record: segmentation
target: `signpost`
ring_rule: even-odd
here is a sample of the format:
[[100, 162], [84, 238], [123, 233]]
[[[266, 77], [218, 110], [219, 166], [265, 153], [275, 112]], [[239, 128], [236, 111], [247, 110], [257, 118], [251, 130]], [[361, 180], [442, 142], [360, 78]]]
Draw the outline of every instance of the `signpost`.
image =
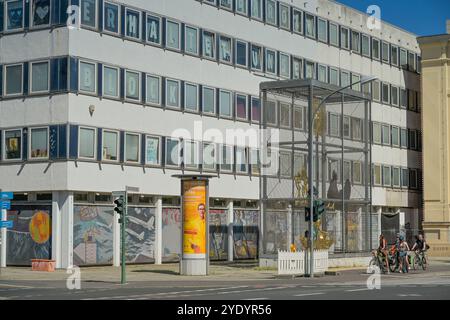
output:
[[14, 199], [13, 198], [13, 192], [1, 192], [0, 188], [0, 213], [1, 211], [0, 220], [0, 232], [1, 236], [0, 251], [0, 268], [6, 267], [6, 254], [7, 246], [6, 248], [7, 242], [7, 229], [13, 227], [13, 221], [7, 221], [7, 210], [10, 210], [11, 206], [10, 200]]

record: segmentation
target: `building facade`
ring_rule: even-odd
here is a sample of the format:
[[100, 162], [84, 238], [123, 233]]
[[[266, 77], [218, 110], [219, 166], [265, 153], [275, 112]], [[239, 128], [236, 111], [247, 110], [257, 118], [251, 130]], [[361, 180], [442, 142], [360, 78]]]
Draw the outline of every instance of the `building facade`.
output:
[[[118, 224], [112, 209], [111, 192], [129, 186], [139, 187], [139, 193], [130, 196], [131, 214], [127, 235], [129, 262], [159, 262], [176, 258], [180, 250], [180, 186], [173, 174], [198, 172], [219, 174], [210, 184], [211, 256], [218, 259], [255, 259], [261, 249], [259, 230], [263, 220], [259, 211], [258, 147], [232, 140], [216, 141], [215, 136], [229, 136], [227, 130], [250, 132], [258, 130], [263, 107], [259, 95], [259, 82], [270, 80], [312, 78], [342, 87], [358, 81], [363, 76], [376, 76], [379, 80], [368, 86], [353, 88], [372, 94], [371, 131], [373, 172], [372, 207], [375, 236], [383, 229], [392, 236], [402, 228], [411, 233], [421, 227], [420, 53], [415, 35], [332, 1], [213, 0], [117, 1], [89, 0], [17, 0], [0, 2], [0, 118], [1, 140], [0, 177], [2, 191], [14, 191], [15, 197], [7, 218], [14, 221], [14, 227], [8, 231], [6, 263], [28, 265], [31, 258], [53, 258], [61, 268], [73, 265], [118, 264]], [[300, 108], [293, 123], [285, 123], [287, 110], [278, 105], [268, 111], [275, 124], [305, 131], [304, 110]], [[345, 139], [360, 139], [363, 130], [357, 116], [344, 118]], [[281, 216], [276, 219], [276, 232], [281, 240], [273, 240], [272, 251], [289, 244], [284, 231], [291, 222]], [[360, 184], [362, 172], [357, 160], [345, 165], [352, 184]], [[331, 113], [327, 115], [328, 134], [339, 134], [339, 117]], [[190, 138], [180, 139], [180, 132], [192, 134]], [[361, 222], [357, 219], [353, 222], [357, 228]]]
[[448, 180], [449, 174], [449, 118], [448, 109], [450, 105], [450, 20], [448, 26], [448, 34], [438, 35], [418, 38], [423, 58], [423, 65], [422, 84], [424, 109], [422, 114], [423, 120], [423, 138], [424, 202], [424, 219], [423, 226], [427, 241], [430, 246], [430, 254], [438, 256], [450, 256], [450, 233], [449, 184]]

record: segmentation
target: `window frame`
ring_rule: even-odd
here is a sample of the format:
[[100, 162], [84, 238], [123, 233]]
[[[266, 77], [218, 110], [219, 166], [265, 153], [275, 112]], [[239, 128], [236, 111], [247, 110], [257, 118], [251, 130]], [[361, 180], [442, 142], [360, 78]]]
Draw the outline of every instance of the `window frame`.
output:
[[[397, 126], [391, 126], [391, 145], [394, 147], [398, 147], [399, 149], [401, 145], [400, 136], [400, 128]], [[394, 134], [394, 130], [397, 130], [397, 143], [394, 143], [394, 138], [393, 140]]]
[[99, 15], [98, 8], [99, 8], [98, 4], [98, 0], [92, 0], [94, 1], [95, 15], [94, 22], [94, 26], [90, 26], [82, 23], [82, 1], [84, 0], [80, 0], [79, 3], [79, 24], [81, 28], [83, 28], [93, 30], [98, 30], [98, 24], [99, 18], [98, 20]]
[[[291, 11], [289, 6], [280, 2], [278, 2], [279, 6], [278, 7], [278, 24], [280, 28], [280, 29], [290, 31], [291, 29]], [[288, 25], [287, 26], [283, 26], [281, 16], [282, 18], [282, 8], [287, 9], [288, 16], [288, 20], [287, 21]]]
[[[393, 106], [400, 107], [399, 98], [399, 91], [400, 91], [398, 87], [391, 85], [391, 103]], [[395, 91], [396, 93], [396, 102], [394, 101], [394, 97], [393, 92]]]
[[[107, 129], [103, 129], [102, 134], [102, 150], [101, 161], [106, 162], [111, 162], [115, 163], [119, 162], [120, 158], [120, 132], [116, 130]], [[105, 156], [104, 152], [105, 138], [105, 133], [112, 133], [116, 134], [117, 139], [116, 140], [116, 150], [117, 152], [116, 157], [117, 159], [116, 160], [106, 159]]]
[[[291, 77], [291, 62], [290, 64], [291, 59], [291, 55], [287, 53], [282, 52], [278, 52], [278, 75], [282, 78], [286, 79], [290, 79]], [[281, 68], [282, 62], [282, 56], [286, 57], [288, 64], [287, 62], [288, 73], [287, 75], [283, 75], [282, 72], [282, 66]]]
[[[329, 76], [329, 83], [333, 85], [339, 86], [340, 84], [340, 73], [338, 68], [330, 67], [328, 72]], [[337, 83], [333, 83], [332, 80], [331, 76], [332, 72], [332, 71], [336, 72], [336, 77]]]
[[[202, 105], [201, 103], [202, 109], [202, 114], [209, 115], [216, 115], [217, 113], [217, 103], [216, 99], [217, 89], [213, 87], [207, 86], [202, 86]], [[205, 103], [205, 96], [204, 92], [205, 88], [207, 90], [212, 90], [213, 92], [213, 107], [214, 111], [212, 112], [205, 111], [205, 107], [204, 109]]]
[[[129, 69], [125, 69], [124, 76], [125, 83], [124, 84], [124, 97], [126, 101], [140, 102], [141, 100], [142, 94], [141, 90], [142, 82], [142, 74], [141, 72]], [[129, 73], [133, 73], [138, 75], [138, 83], [137, 90], [138, 88], [137, 98], [130, 98], [127, 93], [127, 74]]]
[[235, 7], [234, 13], [235, 12], [237, 14], [241, 15], [245, 17], [248, 17], [249, 11], [248, 5], [248, 1], [246, 0], [242, 0], [245, 6], [245, 12], [243, 12], [237, 9], [238, 8], [237, 3], [238, 0], [236, 0]]
[[[233, 53], [234, 50], [233, 45], [233, 41], [232, 37], [220, 34], [219, 37], [219, 47], [218, 54], [219, 52], [218, 59], [219, 57], [219, 62], [225, 64], [232, 65], [233, 63], [234, 58]], [[229, 40], [230, 48], [230, 61], [225, 61], [227, 60], [222, 59], [222, 48], [221, 43], [222, 45], [222, 39], [224, 39]]]
[[[405, 49], [400, 47], [399, 50], [399, 67], [402, 69], [407, 70], [408, 68], [408, 51]], [[402, 64], [402, 53], [406, 54], [405, 55], [406, 61], [405, 59], [405, 64]]]
[[[382, 94], [381, 90], [382, 86], [382, 82], [380, 80], [376, 80], [372, 82], [371, 90], [372, 98], [375, 101], [379, 103], [382, 103]], [[375, 84], [379, 85], [378, 86], [378, 90], [375, 90]], [[375, 91], [377, 94], [377, 96], [374, 95]]]
[[[160, 136], [149, 134], [145, 134], [145, 164], [146, 166], [157, 167], [161, 167], [162, 163], [162, 137]], [[151, 163], [148, 162], [147, 154], [148, 142], [148, 138], [157, 139], [158, 141], [158, 162], [157, 164]]]
[[[120, 99], [120, 85], [121, 87], [120, 80], [120, 68], [115, 66], [104, 64], [102, 66], [102, 96], [107, 98], [114, 99]], [[116, 91], [117, 89], [117, 95], [115, 96], [110, 95], [105, 93], [105, 68], [114, 69], [117, 71], [117, 86]]]
[[[372, 122], [372, 143], [378, 145], [383, 145], [383, 141], [382, 124], [378, 122]], [[374, 135], [375, 130], [375, 126], [377, 126], [379, 129], [379, 141], [375, 141], [375, 133]]]
[[[2, 140], [1, 142], [3, 147], [2, 150], [2, 161], [7, 162], [22, 161], [23, 159], [23, 129], [21, 128], [10, 128], [12, 129], [7, 129], [0, 131], [2, 134]], [[20, 132], [20, 137], [19, 135], [20, 140], [20, 144], [19, 148], [20, 156], [19, 158], [8, 159], [6, 154], [7, 150], [6, 145], [6, 133], [9, 132], [13, 132], [16, 131]]]
[[[94, 95], [94, 96], [98, 94], [98, 70], [98, 66], [97, 62], [95, 62], [87, 60], [81, 60], [81, 58], [78, 62], [78, 91], [84, 94], [90, 95]], [[86, 91], [81, 89], [81, 63], [93, 65], [94, 67], [94, 92]]]
[[[216, 44], [217, 34], [214, 32], [207, 30], [202, 30], [202, 36], [201, 49], [202, 54], [201, 56], [202, 58], [214, 61], [216, 61], [217, 56], [217, 52]], [[212, 36], [211, 51], [212, 49], [212, 57], [205, 54], [205, 34], [208, 36]]]
[[[248, 97], [247, 95], [242, 93], [237, 92], [233, 95], [235, 96], [234, 99], [235, 100], [234, 107], [234, 112], [236, 120], [240, 121], [244, 121], [247, 122], [249, 118], [248, 105]], [[238, 97], [244, 97], [245, 99], [245, 118], [242, 118], [238, 116], [237, 108], [238, 106], [238, 102], [237, 104]]]
[[[124, 37], [133, 41], [140, 41], [142, 38], [142, 34], [141, 30], [142, 26], [141, 22], [142, 20], [142, 12], [133, 8], [125, 7], [124, 20], [125, 25], [124, 28]], [[138, 37], [129, 36], [128, 33], [127, 27], [128, 21], [128, 17], [127, 13], [128, 11], [132, 11], [133, 12], [138, 13], [139, 17], [138, 25], [137, 27]]]
[[[167, 137], [165, 143], [164, 147], [165, 149], [165, 157], [164, 161], [165, 167], [174, 168], [178, 168], [180, 167], [182, 162], [181, 149], [181, 139], [172, 137]], [[167, 161], [169, 153], [168, 150], [169, 144], [168, 142], [170, 141], [177, 141], [177, 150], [178, 160], [176, 164], [168, 164], [168, 161]]]
[[[305, 67], [304, 75], [304, 79], [315, 79], [316, 77], [316, 63], [312, 61], [308, 60], [304, 60], [304, 69]], [[308, 78], [307, 74], [308, 76], [307, 70], [308, 66], [312, 66], [311, 78]]]
[[[390, 50], [390, 46], [388, 42], [382, 41], [381, 42], [381, 61], [384, 63], [389, 64], [391, 63]], [[387, 46], [387, 57], [384, 56], [384, 50]], [[386, 58], [388, 59], [385, 59]]]
[[[388, 124], [381, 124], [381, 137], [382, 145], [385, 146], [391, 146], [391, 126]], [[389, 134], [387, 135], [388, 141], [389, 142], [385, 142], [385, 138], [386, 136], [384, 130], [385, 128], [389, 128], [388, 129]]]
[[[391, 181], [392, 183], [392, 187], [397, 188], [401, 188], [402, 182], [401, 168], [397, 166], [393, 166], [391, 170], [392, 177]], [[395, 171], [398, 170], [397, 178], [399, 183], [397, 184], [395, 184]]]
[[[329, 83], [328, 78], [329, 80], [328, 75], [328, 69], [326, 65], [322, 64], [317, 64], [317, 80], [325, 83]], [[320, 80], [320, 70], [321, 68], [325, 70], [325, 79], [324, 81]]]
[[[409, 188], [414, 190], [418, 189], [418, 170], [413, 168], [411, 169], [409, 169]], [[413, 174], [415, 179], [411, 179], [412, 176]]]
[[[290, 103], [280, 101], [279, 104], [279, 122], [280, 128], [291, 129], [293, 124], [292, 123], [291, 119], [293, 118], [291, 107]], [[289, 123], [287, 125], [282, 123], [282, 109], [283, 107], [287, 107], [288, 111], [288, 121]]]
[[[112, 35], [119, 36], [121, 32], [121, 22], [122, 24], [121, 18], [122, 18], [120, 5], [116, 3], [109, 1], [104, 1], [103, 5], [102, 16], [102, 33], [110, 34]], [[117, 7], [118, 23], [117, 28], [117, 32], [113, 32], [105, 28], [106, 22], [106, 5], [109, 5]], [[147, 20], [146, 22], [146, 28], [147, 26]]]
[[[372, 37], [371, 40], [371, 56], [373, 60], [380, 61], [380, 62], [382, 61], [381, 58], [381, 41], [379, 39]], [[378, 43], [377, 57], [375, 57], [374, 52], [374, 43]]]
[[[343, 133], [344, 138], [348, 139], [352, 139], [352, 124], [351, 117], [347, 115], [344, 115], [343, 118], [343, 122], [344, 126]], [[348, 121], [348, 134], [346, 134], [345, 126], [347, 121]]]
[[[303, 26], [304, 20], [303, 15], [303, 11], [293, 7], [292, 10], [292, 27], [293, 33], [303, 35], [304, 31], [303, 32], [304, 27]], [[294, 18], [296, 13], [300, 14], [298, 15], [300, 20], [299, 22], [300, 30], [301, 31], [295, 30]]]
[[[383, 186], [383, 166], [379, 164], [373, 164], [373, 185], [379, 187]], [[377, 167], [379, 170], [379, 182], [377, 182], [376, 175]]]
[[[202, 146], [201, 151], [201, 165], [202, 171], [206, 171], [213, 172], [217, 171], [217, 155], [218, 157], [217, 150], [217, 144], [213, 142], [209, 141], [202, 141], [201, 146]], [[210, 166], [214, 166], [212, 167], [205, 167], [205, 160], [204, 162], [205, 156], [205, 152], [206, 148], [205, 145], [208, 145], [213, 146], [214, 155], [213, 160], [214, 158], [214, 164]]]
[[[399, 47], [394, 45], [390, 44], [390, 51], [391, 61], [391, 65], [398, 67], [399, 65]], [[394, 50], [396, 51], [395, 55], [394, 54]], [[395, 56], [395, 60], [394, 59]]]
[[[346, 50], [350, 50], [350, 35], [351, 33], [349, 28], [342, 26], [341, 25], [339, 30], [340, 34], [340, 48]], [[346, 31], [347, 31], [347, 45], [345, 46], [343, 42], [343, 32]]]
[[[234, 64], [236, 67], [248, 69], [249, 65], [249, 53], [248, 49], [249, 47], [249, 43], [243, 40], [237, 39], [235, 39], [234, 50], [235, 63]], [[245, 58], [245, 65], [238, 63], [238, 51], [237, 53], [238, 47], [238, 42], [242, 44], [245, 44], [245, 53], [246, 51]]]
[[[163, 30], [162, 17], [153, 13], [151, 14], [146, 13], [145, 25], [146, 35], [145, 41], [147, 44], [159, 47], [162, 47], [162, 43], [163, 33], [162, 35]], [[149, 40], [148, 37], [148, 18], [154, 18], [159, 20], [159, 42], [154, 42]]]
[[[408, 129], [406, 128], [400, 128], [400, 148], [403, 149], [408, 149], [409, 147], [409, 136]], [[405, 139], [402, 139], [402, 133], [406, 134], [404, 136]]]
[[[181, 81], [176, 79], [170, 78], [165, 78], [165, 107], [170, 109], [181, 110]], [[176, 82], [178, 85], [178, 106], [171, 105], [169, 104], [168, 93], [169, 95], [168, 85], [167, 85], [169, 81]]]
[[[146, 80], [145, 104], [147, 105], [151, 105], [159, 107], [163, 106], [162, 105], [162, 77], [160, 76], [147, 73], [145, 75]], [[152, 102], [148, 100], [149, 95], [148, 92], [148, 78], [153, 78], [158, 79], [159, 83], [158, 89], [159, 93], [159, 102], [157, 103]]]
[[[408, 168], [403, 168], [405, 167], [401, 168], [401, 188], [404, 189], [409, 189], [410, 185], [410, 173]], [[405, 173], [406, 171], [406, 176], [407, 182], [405, 185], [404, 181], [405, 183]]]
[[[191, 113], [195, 113], [198, 114], [199, 112], [200, 107], [199, 94], [199, 85], [191, 82], [184, 82], [184, 111]], [[187, 86], [192, 86], [196, 88], [196, 102], [197, 100], [196, 108], [195, 110], [188, 108], [187, 107]]]
[[[293, 56], [291, 57], [292, 61], [291, 75], [292, 79], [297, 80], [303, 79], [304, 75], [304, 72], [303, 59], [298, 57]], [[294, 72], [294, 63], [295, 63], [297, 62], [300, 64], [299, 73], [300, 71], [299, 78], [294, 77], [296, 76]]]
[[[182, 45], [181, 40], [182, 39], [181, 35], [182, 31], [183, 31], [181, 27], [182, 23], [174, 19], [166, 19], [165, 22], [165, 35], [164, 33], [165, 41], [165, 49], [174, 51], [179, 52], [181, 52]], [[168, 40], [167, 42], [168, 36], [168, 27], [169, 23], [175, 24], [178, 25], [178, 48], [174, 47], [168, 45]]]
[[[328, 135], [331, 137], [336, 138], [340, 138], [341, 134], [341, 129], [340, 116], [338, 113], [332, 112], [328, 112], [328, 118], [327, 116], [328, 122], [327, 120]], [[332, 133], [332, 124], [331, 119], [332, 115], [333, 117], [337, 117], [338, 121], [337, 122], [338, 125], [336, 129]], [[337, 132], [337, 134], [334, 133]]]
[[[360, 161], [352, 161], [352, 182], [353, 184], [362, 185], [363, 183], [363, 171], [362, 162]], [[359, 164], [359, 175], [360, 179], [359, 180], [355, 180], [355, 171], [356, 164]]]
[[[218, 114], [220, 118], [225, 118], [229, 119], [233, 118], [233, 101], [234, 97], [233, 96], [233, 92], [230, 90], [222, 89], [218, 89], [219, 103], [219, 112]], [[229, 104], [230, 115], [226, 115], [222, 114], [222, 110], [221, 95], [222, 93], [226, 93], [230, 95], [230, 106]]]
[[[386, 165], [382, 165], [382, 183], [383, 187], [386, 187], [391, 188], [392, 186], [392, 166]], [[389, 169], [389, 185], [385, 180], [385, 170]]]
[[[184, 45], [183, 43], [184, 48], [183, 52], [188, 55], [198, 57], [200, 54], [200, 30], [199, 28], [191, 25], [186, 24], [185, 23], [183, 33], [184, 31]], [[191, 29], [196, 31], [196, 35], [197, 39], [196, 44], [196, 50], [197, 52], [195, 53], [187, 50], [187, 35], [186, 37], [187, 32], [186, 31], [187, 29]]]
[[[355, 30], [350, 30], [350, 39], [351, 37], [350, 44], [351, 44], [350, 47], [352, 48], [350, 48], [352, 52], [355, 52], [359, 54], [361, 53], [361, 33]], [[354, 48], [355, 44], [355, 41], [353, 41], [353, 36], [356, 35], [358, 36], [357, 47], [357, 49]]]
[[[417, 71], [416, 62], [416, 54], [414, 52], [408, 51], [407, 55], [407, 59], [408, 69], [410, 72], [415, 72]], [[412, 65], [409, 63], [412, 62]], [[411, 56], [412, 54], [412, 58], [411, 60]]]
[[255, 20], [260, 21], [262, 22], [264, 17], [264, 12], [263, 0], [260, 0], [259, 2], [260, 6], [259, 10], [260, 14], [260, 17], [255, 16], [253, 15], [253, 11], [254, 1], [258, 1], [256, 0], [251, 0], [250, 2], [250, 6], [248, 9], [250, 12], [249, 17], [250, 15], [250, 18]]
[[[141, 145], [142, 143], [141, 138], [141, 134], [137, 133], [131, 132], [126, 131], [124, 135], [124, 142], [123, 144], [124, 148], [123, 152], [124, 156], [124, 163], [135, 164], [139, 164], [141, 161]], [[127, 159], [127, 143], [126, 141], [127, 135], [137, 136], [138, 138], [138, 145], [137, 152], [138, 150], [137, 157], [137, 161], [132, 161]]]
[[[325, 19], [318, 17], [317, 18], [317, 39], [320, 43], [321, 42], [328, 44], [328, 40], [329, 36], [328, 31], [328, 21]], [[325, 39], [321, 39], [320, 36], [319, 28], [320, 24], [319, 22], [325, 23]]]
[[[365, 34], [361, 34], [361, 55], [368, 58], [371, 58], [372, 54], [372, 44], [370, 36]], [[368, 53], [367, 53], [363, 50], [364, 44], [364, 39], [367, 39], [367, 43], [368, 47], [367, 49]]]
[[[316, 39], [317, 34], [316, 29], [316, 24], [317, 24], [316, 20], [316, 16], [312, 14], [305, 12], [304, 13], [304, 20], [305, 26], [304, 35], [309, 38], [312, 39]], [[313, 29], [312, 27], [313, 34], [308, 34], [306, 26], [307, 24], [307, 20], [308, 16], [310, 19], [312, 16], [313, 20]]]
[[[29, 71], [29, 84], [28, 82], [29, 90], [29, 94], [31, 95], [38, 94], [47, 93], [50, 91], [50, 87], [51, 83], [50, 81], [51, 75], [51, 69], [50, 65], [51, 65], [49, 58], [45, 60], [41, 60], [35, 61], [30, 62]], [[48, 77], [47, 86], [47, 90], [33, 91], [33, 65], [36, 64], [40, 64], [42, 63], [46, 63], [47, 65], [47, 79]]]
[[[340, 29], [338, 24], [333, 22], [329, 21], [328, 27], [329, 31], [328, 37], [330, 45], [339, 48], [340, 46], [339, 41], [340, 37], [339, 32]], [[336, 41], [334, 44], [331, 39], [332, 39], [331, 34], [332, 34], [331, 30], [331, 26], [336, 27]]]
[[[381, 84], [381, 97], [382, 103], [386, 105], [390, 105], [391, 101], [391, 91], [389, 83], [383, 82]], [[385, 100], [385, 88], [387, 88], [387, 100]]]
[[[249, 149], [247, 148], [248, 147], [235, 145], [234, 147], [235, 157], [234, 165], [235, 169], [235, 173], [238, 175], [249, 175], [250, 163]], [[245, 164], [237, 163], [238, 155], [238, 151], [243, 151], [243, 152], [245, 159]], [[245, 171], [238, 169], [243, 165], [245, 165]]]
[[[252, 71], [263, 72], [264, 70], [264, 59], [265, 51], [263, 46], [251, 43], [250, 44], [250, 56], [251, 58], [249, 62], [250, 64], [250, 68]], [[260, 68], [253, 67], [253, 47], [259, 48], [260, 50], [260, 56], [259, 54], [260, 60]]]
[[[251, 117], [251, 123], [258, 124], [260, 124], [262, 120], [262, 102], [260, 98], [255, 96], [251, 96], [250, 98], [250, 102], [249, 117]], [[259, 120], [254, 120], [253, 113], [253, 103], [254, 101], [258, 101], [259, 105]]]
[[[37, 127], [33, 127], [28, 129], [29, 133], [28, 134], [29, 143], [28, 148], [28, 160], [32, 161], [47, 160], [49, 159], [50, 153], [50, 147], [49, 126], [41, 126]], [[47, 133], [47, 156], [45, 157], [32, 157], [32, 134], [33, 130], [38, 130], [41, 129], [46, 129]]]
[[230, 11], [234, 10], [233, 9], [233, 0], [230, 0], [230, 7], [229, 7], [222, 5], [221, 0], [218, 2], [218, 6], [222, 9]]
[[[34, 24], [33, 5], [36, 0], [30, 0], [29, 6], [30, 4], [29, 17], [29, 25], [30, 29], [34, 29], [47, 28], [52, 24], [52, 1], [50, 0], [49, 3], [49, 24], [35, 25]], [[98, 3], [95, 4], [98, 5]], [[96, 12], [98, 10], [97, 8]]]
[[[268, 74], [276, 76], [278, 72], [278, 67], [277, 69], [278, 63], [278, 57], [277, 50], [272, 49], [268, 48], [264, 48], [264, 56], [265, 54], [264, 63], [264, 71], [267, 75]], [[274, 70], [273, 72], [268, 70], [268, 61], [269, 61], [268, 57], [269, 53], [273, 54], [274, 58]]]
[[267, 127], [268, 126], [273, 127], [277, 127], [279, 122], [278, 119], [278, 103], [276, 100], [268, 99], [266, 101], [274, 105], [275, 117], [275, 122], [269, 122], [267, 119], [267, 115], [269, 111], [269, 108], [265, 107], [264, 108], [264, 121]]
[[[355, 141], [363, 141], [364, 139], [364, 123], [363, 119], [356, 117], [351, 117], [351, 126], [350, 130], [351, 134], [351, 139]], [[355, 124], [359, 124], [360, 133], [360, 137], [357, 137], [355, 133], [356, 128], [359, 127]]]
[[[292, 119], [293, 121], [292, 125], [294, 129], [295, 130], [299, 131], [303, 131], [305, 126], [304, 123], [304, 109], [303, 107], [298, 105], [294, 105]], [[300, 127], [298, 127], [294, 124], [296, 124], [296, 111], [298, 111], [299, 109], [301, 116]]]
[[[263, 7], [265, 9], [264, 11], [265, 23], [269, 25], [277, 27], [278, 25], [278, 4], [276, 0], [264, 0], [265, 4]], [[275, 21], [269, 21], [268, 18], [268, 13], [269, 3], [273, 3], [275, 12], [274, 13], [274, 17]]]
[[[198, 141], [191, 139], [185, 139], [184, 138], [182, 147], [183, 149], [182, 156], [182, 160], [183, 168], [187, 170], [197, 170], [199, 169], [200, 159], [200, 154], [199, 141]], [[194, 146], [194, 164], [187, 164], [186, 162], [187, 156], [187, 152], [186, 152], [188, 143], [189, 144], [193, 144]]]
[[[78, 133], [78, 149], [77, 158], [80, 159], [85, 160], [96, 161], [97, 159], [97, 143], [98, 145], [97, 138], [97, 128], [88, 126], [79, 126]], [[82, 156], [81, 153], [81, 131], [83, 130], [94, 131], [93, 141], [94, 139], [93, 152], [93, 157]]]
[[21, 26], [20, 28], [8, 29], [8, 4], [12, 2], [16, 2], [17, 0], [7, 0], [1, 5], [4, 5], [4, 21], [3, 32], [6, 33], [20, 32], [24, 30], [25, 30], [25, 17], [26, 5], [24, 1], [25, 0], [19, 0], [22, 4], [22, 21]]
[[[231, 173], [233, 172], [233, 168], [235, 163], [234, 158], [234, 145], [220, 144], [220, 158], [219, 171], [222, 172]], [[229, 149], [228, 151], [232, 150], [231, 151], [231, 163], [222, 163], [224, 162], [224, 158], [223, 149], [225, 148]], [[230, 167], [230, 169], [228, 170], [223, 168], [224, 165], [229, 165]]]

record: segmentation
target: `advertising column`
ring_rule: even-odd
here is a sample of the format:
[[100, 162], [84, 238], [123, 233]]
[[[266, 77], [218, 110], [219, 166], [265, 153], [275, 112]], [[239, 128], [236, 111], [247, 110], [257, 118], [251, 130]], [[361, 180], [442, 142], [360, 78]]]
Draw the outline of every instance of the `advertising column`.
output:
[[186, 179], [182, 178], [182, 220], [183, 224], [182, 231], [182, 256], [180, 268], [181, 275], [206, 275], [208, 262], [208, 234], [207, 230], [208, 226], [208, 212], [207, 195], [208, 179], [195, 179], [190, 178]]

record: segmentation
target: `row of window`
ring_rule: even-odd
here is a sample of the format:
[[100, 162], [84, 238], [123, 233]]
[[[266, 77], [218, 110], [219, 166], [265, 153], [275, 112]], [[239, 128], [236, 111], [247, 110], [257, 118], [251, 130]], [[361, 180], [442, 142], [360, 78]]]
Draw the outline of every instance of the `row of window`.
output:
[[412, 52], [400, 47], [351, 29], [315, 15], [308, 13], [277, 0], [238, 0], [234, 1], [230, 0], [196, 0], [205, 3], [210, 4], [265, 23], [293, 33], [304, 35], [309, 38], [337, 47], [354, 52], [375, 60], [414, 72], [421, 72], [421, 57]]
[[[197, 113], [201, 112], [208, 115], [218, 115], [222, 117], [258, 123], [260, 119], [260, 102], [259, 98], [243, 93], [236, 92], [159, 76], [102, 64], [90, 61], [71, 58], [70, 67], [70, 88], [77, 92], [114, 99], [119, 99], [156, 106], [162, 106]], [[11, 97], [21, 96], [25, 93], [38, 94], [52, 92], [51, 88], [60, 86], [51, 83], [63, 81], [67, 89], [67, 59], [65, 63], [65, 69], [57, 68], [61, 65], [48, 60], [8, 65], [4, 66], [4, 97]], [[55, 64], [55, 68], [50, 67]], [[2, 90], [0, 85], [0, 95]]]
[[372, 143], [375, 144], [396, 147], [404, 149], [409, 149], [414, 150], [421, 151], [421, 134], [420, 130], [415, 130], [376, 122], [372, 122]]
[[[418, 169], [414, 169], [378, 164], [374, 164], [372, 169], [373, 171], [373, 179], [372, 181], [374, 186], [379, 186], [399, 188], [405, 188], [418, 189]], [[342, 183], [340, 178], [343, 178], [344, 183], [350, 182], [353, 185], [364, 185], [364, 163], [356, 160], [343, 160], [343, 177], [341, 177], [341, 160], [339, 159], [327, 158], [327, 170], [326, 175], [328, 183], [334, 180], [338, 183]], [[292, 153], [280, 151], [279, 173], [280, 177], [290, 179], [292, 176], [291, 169]], [[294, 153], [294, 175], [299, 175], [303, 169], [306, 173], [307, 163], [307, 154]], [[319, 165], [319, 177], [322, 173], [322, 169]]]
[[259, 165], [258, 150], [249, 148], [229, 145], [224, 145], [211, 142], [203, 142], [114, 130], [71, 125], [69, 129], [69, 146], [65, 146], [67, 139], [67, 126], [61, 125], [59, 126], [9, 129], [2, 132], [3, 138], [3, 148], [2, 157], [3, 161], [66, 159], [69, 153], [69, 159], [74, 159], [133, 164], [178, 168], [182, 167], [187, 169], [225, 172], [243, 174], [259, 174]]
[[401, 188], [420, 189], [420, 177], [421, 173], [419, 169], [403, 168], [403, 167], [383, 165], [379, 164], [375, 164], [372, 166], [373, 178], [373, 185], [386, 187]]
[[[0, 66], [0, 78], [3, 78], [0, 87], [0, 94], [4, 97], [14, 97], [26, 94], [42, 94], [57, 90], [66, 89], [70, 71], [70, 89], [78, 92], [115, 99], [124, 99], [129, 101], [184, 110], [192, 112], [202, 112], [206, 114], [217, 115], [230, 118], [234, 117], [239, 120], [252, 120], [256, 122], [260, 121], [260, 104], [258, 99], [243, 93], [234, 93], [230, 91], [164, 77], [81, 59], [70, 58], [70, 65], [65, 58], [36, 61]], [[373, 94], [374, 101], [413, 111], [419, 111], [420, 96], [418, 92], [404, 89], [376, 81], [362, 85], [362, 90], [368, 94]], [[338, 69], [329, 68], [329, 78], [327, 68], [321, 71], [323, 66], [319, 65], [318, 80], [332, 83]], [[357, 83], [361, 76], [341, 71], [341, 82], [344, 86], [350, 83]], [[278, 120], [276, 108], [269, 102], [267, 108], [274, 111], [268, 110], [268, 124]], [[361, 90], [360, 85], [356, 84], [353, 89]]]
[[[142, 18], [146, 18], [146, 28], [141, 30], [147, 30], [148, 37], [144, 38], [147, 42], [185, 53], [241, 67], [260, 72], [264, 72], [269, 76], [277, 76], [294, 79], [307, 78], [314, 78], [324, 82], [344, 86], [359, 81], [361, 76], [357, 74], [309, 61], [295, 56], [256, 44], [236, 39], [207, 30], [203, 30], [197, 27], [186, 25], [177, 21], [150, 15], [142, 12]], [[103, 31], [119, 35], [123, 31], [127, 32], [123, 35], [129, 38], [140, 37], [139, 19], [141, 19], [141, 13], [132, 9], [123, 7], [126, 30], [122, 30], [117, 23], [122, 19], [119, 19], [120, 6], [114, 3], [104, 2], [103, 6], [104, 22]], [[86, 27], [97, 28], [97, 23], [95, 19], [97, 7], [94, 0], [81, 0], [81, 24]], [[377, 90], [374, 90], [374, 100], [378, 97]], [[355, 85], [353, 89], [360, 90], [360, 85]], [[164, 29], [165, 37], [161, 36]]]

